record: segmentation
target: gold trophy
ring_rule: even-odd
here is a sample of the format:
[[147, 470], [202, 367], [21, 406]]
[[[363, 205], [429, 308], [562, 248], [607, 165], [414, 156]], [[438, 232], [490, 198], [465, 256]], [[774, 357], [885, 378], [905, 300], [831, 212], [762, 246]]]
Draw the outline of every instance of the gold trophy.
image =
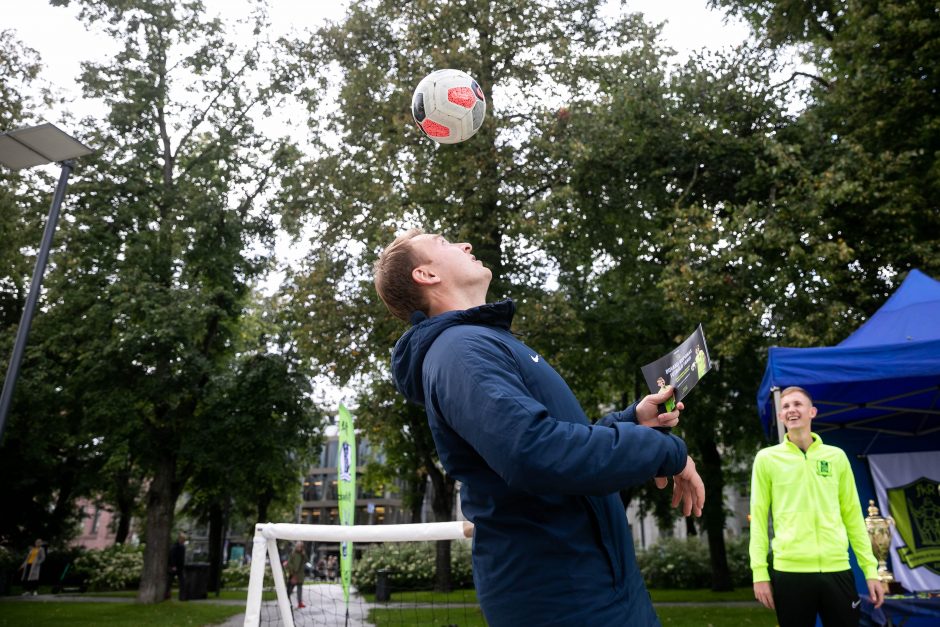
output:
[[865, 519], [866, 526], [871, 543], [874, 555], [878, 561], [878, 576], [886, 594], [893, 594], [900, 591], [900, 585], [887, 567], [886, 562], [889, 551], [891, 539], [891, 528], [894, 524], [894, 520], [890, 516], [882, 517], [877, 506], [875, 506], [874, 500], [869, 500], [868, 515]]

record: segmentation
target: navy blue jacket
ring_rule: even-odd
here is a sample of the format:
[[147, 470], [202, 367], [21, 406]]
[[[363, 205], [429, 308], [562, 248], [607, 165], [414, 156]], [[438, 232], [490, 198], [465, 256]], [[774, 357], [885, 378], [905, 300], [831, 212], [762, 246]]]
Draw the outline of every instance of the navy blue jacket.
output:
[[395, 385], [408, 399], [425, 407], [440, 459], [447, 472], [461, 482], [462, 513], [474, 523], [473, 564], [475, 585], [486, 620], [493, 627], [527, 625], [659, 625], [636, 563], [632, 538], [618, 490], [681, 472], [686, 463], [687, 448], [680, 438], [635, 424], [635, 407], [608, 415], [592, 426], [566, 383], [541, 356], [518, 340], [509, 330], [515, 307], [510, 300], [418, 320], [396, 344], [392, 362]]

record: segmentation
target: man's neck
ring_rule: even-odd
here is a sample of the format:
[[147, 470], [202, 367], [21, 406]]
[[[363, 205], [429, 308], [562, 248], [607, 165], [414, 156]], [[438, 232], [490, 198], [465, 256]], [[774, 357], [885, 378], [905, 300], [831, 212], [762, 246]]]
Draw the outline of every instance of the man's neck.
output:
[[812, 444], [813, 440], [811, 430], [807, 429], [801, 429], [799, 430], [792, 430], [788, 432], [788, 435], [790, 442], [797, 446], [805, 453]]
[[469, 293], [449, 294], [432, 296], [429, 308], [429, 317], [433, 317], [437, 315], [451, 311], [459, 311], [468, 309], [486, 304], [486, 291], [485, 289], [480, 293]]

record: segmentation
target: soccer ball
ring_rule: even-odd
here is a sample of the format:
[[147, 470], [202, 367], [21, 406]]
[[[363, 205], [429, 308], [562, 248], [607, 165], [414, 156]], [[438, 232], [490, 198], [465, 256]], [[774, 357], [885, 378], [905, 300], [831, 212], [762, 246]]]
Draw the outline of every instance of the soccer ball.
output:
[[467, 140], [477, 132], [481, 126], [485, 115], [486, 103], [482, 90], [475, 80], [463, 71], [452, 69], [444, 69], [433, 72], [420, 81], [413, 95], [412, 102], [412, 113], [417, 126], [431, 139], [439, 143], [452, 144]]

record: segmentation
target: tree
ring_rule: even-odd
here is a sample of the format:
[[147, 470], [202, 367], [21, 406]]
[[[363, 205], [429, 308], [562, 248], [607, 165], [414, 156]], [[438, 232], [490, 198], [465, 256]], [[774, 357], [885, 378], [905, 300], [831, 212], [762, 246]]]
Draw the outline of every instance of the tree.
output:
[[[276, 54], [262, 36], [264, 14], [252, 16], [255, 37], [246, 49], [229, 41], [220, 20], [205, 18], [201, 3], [141, 2], [81, 2], [80, 19], [123, 43], [122, 51], [108, 64], [85, 64], [82, 80], [86, 97], [100, 99], [109, 110], [106, 120], [95, 122], [89, 143], [99, 151], [76, 176], [70, 195], [77, 207], [74, 223], [65, 231], [66, 248], [75, 252], [60, 274], [63, 302], [84, 299], [86, 322], [74, 365], [84, 384], [78, 402], [98, 429], [97, 437], [131, 453], [148, 475], [145, 563], [138, 600], [151, 603], [163, 599], [175, 501], [194, 469], [193, 460], [183, 455], [202, 428], [202, 407], [213, 376], [231, 363], [233, 334], [243, 312], [250, 283], [264, 268], [265, 256], [249, 250], [270, 242], [273, 223], [261, 197], [294, 155], [285, 142], [266, 139], [255, 130], [254, 121], [291, 89], [289, 74], [279, 66]], [[257, 70], [269, 79], [255, 85], [250, 75]]]
[[[682, 67], [668, 68], [668, 53], [657, 46], [658, 33], [634, 17], [625, 15], [595, 52], [571, 70], [569, 89], [575, 97], [544, 123], [542, 138], [537, 144], [543, 161], [560, 164], [562, 175], [532, 211], [531, 238], [557, 262], [559, 290], [577, 333], [582, 333], [590, 350], [580, 351], [582, 342], [555, 339], [557, 325], [536, 326], [553, 343], [565, 374], [585, 400], [612, 408], [643, 394], [638, 367], [669, 351], [702, 321], [714, 360], [720, 364], [689, 400], [679, 431], [689, 445], [710, 494], [703, 521], [709, 542], [715, 590], [732, 586], [724, 546], [725, 509], [721, 500], [728, 468], [749, 457], [761, 437], [756, 419], [741, 405], [753, 398], [765, 342], [760, 325], [761, 300], [751, 279], [733, 287], [722, 282], [728, 271], [715, 271], [721, 262], [740, 265], [740, 237], [764, 239], [757, 217], [773, 206], [773, 190], [786, 153], [777, 137], [792, 123], [785, 112], [781, 89], [768, 88], [774, 65], [772, 56], [746, 47], [727, 55], [699, 55]], [[640, 495], [662, 518], [664, 504], [645, 488], [624, 494], [625, 500]], [[763, 273], [763, 261], [749, 259], [740, 272]], [[729, 307], [728, 302], [743, 303], [744, 307]]]
[[[299, 348], [315, 368], [330, 372], [339, 385], [355, 381], [367, 386], [388, 386], [388, 350], [402, 329], [389, 318], [372, 290], [368, 269], [379, 249], [405, 224], [420, 223], [431, 230], [447, 230], [451, 237], [474, 242], [475, 254], [493, 270], [492, 296], [508, 295], [516, 277], [529, 273], [527, 260], [508, 251], [506, 241], [515, 237], [515, 217], [525, 201], [544, 184], [535, 168], [528, 168], [516, 147], [542, 103], [547, 74], [567, 63], [580, 45], [596, 36], [598, 2], [591, 0], [498, 3], [493, 1], [397, 3], [386, 1], [351, 3], [345, 21], [320, 30], [308, 41], [295, 44], [301, 66], [317, 78], [310, 90], [312, 123], [339, 139], [330, 145], [324, 132], [312, 138], [321, 156], [310, 161], [284, 188], [285, 223], [297, 232], [308, 215], [313, 251], [287, 287], [300, 336]], [[488, 119], [474, 139], [456, 146], [438, 147], [411, 126], [409, 102], [412, 91], [423, 76], [440, 67], [461, 68], [477, 79], [488, 95]], [[435, 482], [435, 517], [450, 517], [454, 478], [442, 474], [437, 482], [438, 467], [416, 450], [393, 456], [419, 464], [411, 473], [428, 473]], [[360, 426], [369, 422], [372, 408], [389, 408], [385, 391], [362, 398], [357, 413]], [[331, 63], [339, 70], [338, 103], [321, 101], [328, 92]], [[417, 421], [418, 411], [404, 408], [392, 414], [401, 430]], [[405, 447], [418, 446], [419, 437], [410, 431]], [[392, 438], [380, 443], [391, 449], [399, 441]], [[509, 85], [510, 94], [495, 89]]]
[[[831, 308], [834, 315], [818, 320], [817, 329], [831, 323], [841, 332], [834, 339], [841, 339], [866, 316], [874, 312], [911, 268], [917, 267], [934, 276], [940, 273], [937, 254], [940, 243], [937, 176], [940, 135], [937, 130], [937, 50], [934, 44], [940, 31], [935, 3], [924, 0], [875, 3], [859, 0], [812, 4], [767, 0], [723, 0], [717, 3], [748, 19], [758, 35], [774, 52], [781, 43], [798, 43], [817, 71], [806, 94], [807, 106], [798, 123], [801, 166], [805, 171], [799, 195], [788, 193], [786, 197], [818, 214], [817, 241], [840, 243], [848, 255], [821, 277], [839, 305]], [[803, 274], [813, 276], [811, 269], [803, 266]]]
[[[3, 435], [0, 469], [7, 479], [0, 488], [0, 494], [12, 515], [4, 516], [0, 528], [0, 537], [16, 546], [27, 546], [38, 536], [56, 544], [66, 541], [74, 534], [78, 513], [70, 501], [83, 490], [82, 475], [89, 455], [75, 446], [78, 426], [61, 413], [60, 390], [55, 385], [44, 386], [38, 383], [42, 377], [62, 381], [66, 372], [55, 355], [45, 362], [34, 338], [42, 334], [42, 311], [33, 324], [32, 340], [27, 346], [16, 391]], [[23, 310], [55, 181], [34, 170], [11, 172], [3, 168], [0, 172], [0, 332], [0, 359], [8, 363]], [[35, 123], [34, 110], [51, 102], [38, 79], [41, 63], [37, 53], [20, 42], [9, 29], [0, 32], [0, 130], [7, 131]], [[36, 393], [46, 395], [47, 403], [30, 407], [29, 398]]]
[[[286, 497], [291, 503], [299, 497], [298, 486], [303, 472], [319, 449], [322, 438], [320, 430], [323, 417], [312, 407], [309, 379], [299, 367], [295, 354], [276, 336], [268, 335], [270, 323], [265, 323], [263, 310], [250, 316], [247, 324], [243, 324], [238, 353], [227, 368], [216, 373], [210, 382], [200, 409], [203, 428], [188, 440], [185, 455], [194, 461], [193, 475], [189, 485], [189, 510], [209, 525], [209, 589], [219, 591], [224, 536], [231, 513], [252, 511], [255, 522], [268, 522], [267, 510], [272, 500]], [[251, 463], [232, 464], [232, 459], [251, 460]], [[275, 352], [265, 345], [269, 342], [278, 347]]]

